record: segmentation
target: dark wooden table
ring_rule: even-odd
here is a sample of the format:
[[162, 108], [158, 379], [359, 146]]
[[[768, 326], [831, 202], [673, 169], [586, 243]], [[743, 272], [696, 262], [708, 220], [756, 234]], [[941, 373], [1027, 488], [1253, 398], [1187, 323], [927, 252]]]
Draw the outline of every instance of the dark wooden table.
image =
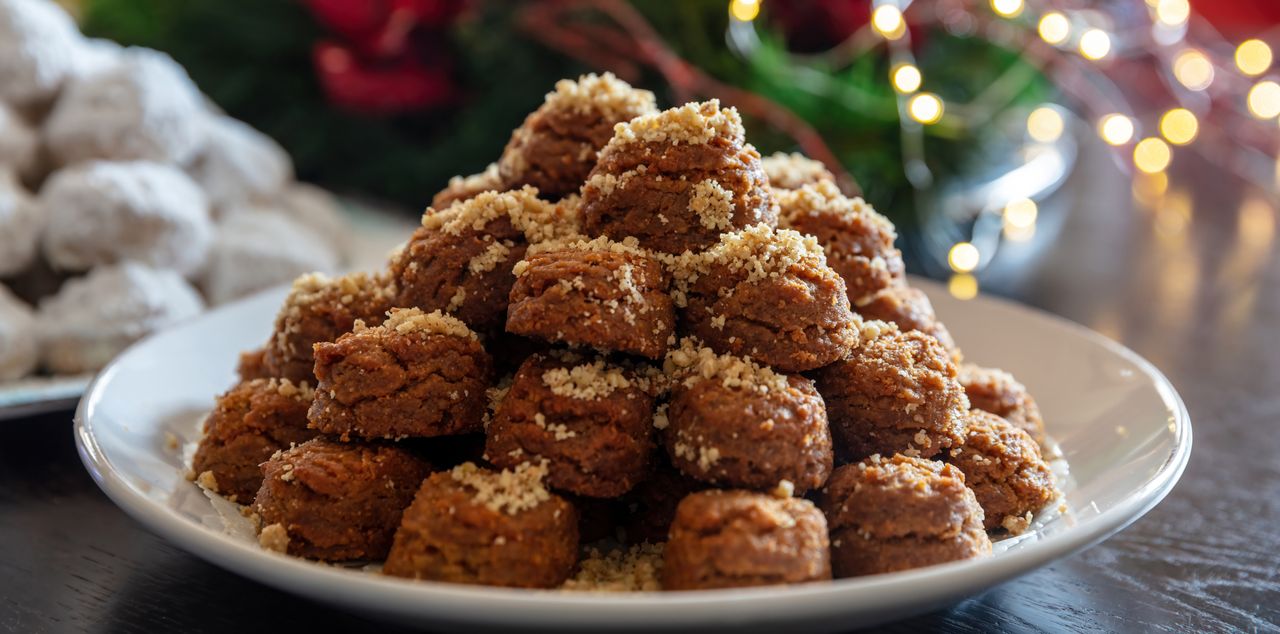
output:
[[[959, 631], [1279, 631], [1280, 625], [1280, 327], [1280, 261], [1277, 257], [1275, 209], [1210, 165], [1194, 161], [1179, 164], [1167, 194], [1153, 206], [1132, 203], [1127, 183], [1105, 156], [1092, 149], [1082, 159], [1088, 168], [1075, 181], [1073, 211], [1054, 249], [1030, 272], [999, 287], [1001, 292], [1097, 329], [1142, 353], [1169, 376], [1187, 402], [1195, 427], [1195, 450], [1181, 483], [1157, 509], [1111, 540], [942, 611], [884, 627], [888, 631], [912, 632], [940, 629]], [[113, 506], [91, 481], [75, 455], [68, 413], [0, 423], [0, 630], [19, 632], [162, 632], [399, 630], [262, 586], [203, 562], [148, 532]]]

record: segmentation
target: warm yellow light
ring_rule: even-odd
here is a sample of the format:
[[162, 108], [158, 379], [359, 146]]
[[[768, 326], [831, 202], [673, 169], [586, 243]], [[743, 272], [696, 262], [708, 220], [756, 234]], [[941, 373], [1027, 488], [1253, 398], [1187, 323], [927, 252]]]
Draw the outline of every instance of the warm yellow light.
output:
[[910, 93], [916, 91], [922, 85], [922, 76], [918, 68], [910, 64], [901, 64], [894, 69], [892, 73], [892, 80], [893, 84], [898, 91], [905, 93]]
[[1170, 163], [1172, 156], [1171, 148], [1159, 138], [1150, 137], [1142, 140], [1135, 146], [1133, 155], [1135, 164], [1138, 169], [1149, 174], [1163, 171]]
[[979, 294], [979, 285], [977, 279], [973, 275], [966, 273], [956, 273], [951, 276], [948, 283], [948, 290], [951, 295], [957, 299], [964, 300], [971, 300]]
[[972, 271], [976, 268], [980, 261], [980, 253], [976, 246], [968, 242], [960, 242], [953, 245], [948, 254], [948, 263], [953, 270], [960, 273], [967, 273]]
[[1080, 53], [1086, 58], [1092, 60], [1098, 60], [1104, 58], [1110, 53], [1111, 47], [1111, 40], [1109, 35], [1105, 32], [1099, 29], [1094, 28], [1086, 31], [1080, 38], [1079, 47]]
[[1038, 214], [1038, 208], [1036, 203], [1028, 198], [1021, 198], [1009, 202], [1005, 207], [1003, 213], [1003, 221], [1006, 227], [1027, 228], [1035, 225]]
[[1272, 81], [1263, 81], [1254, 85], [1250, 90], [1247, 97], [1247, 102], [1250, 112], [1256, 117], [1264, 119], [1275, 117], [1280, 114], [1280, 85]]
[[905, 21], [900, 9], [894, 5], [884, 4], [873, 10], [871, 22], [874, 29], [883, 37], [894, 40], [901, 38], [905, 34], [906, 28]]
[[1135, 130], [1133, 122], [1129, 117], [1122, 114], [1115, 113], [1106, 115], [1099, 120], [1098, 131], [1101, 138], [1110, 145], [1117, 146], [1125, 144], [1132, 140]]
[[1195, 49], [1187, 49], [1180, 52], [1174, 59], [1172, 67], [1175, 78], [1183, 85], [1189, 89], [1197, 91], [1205, 90], [1213, 82], [1215, 71], [1212, 63], [1204, 53]]
[[1039, 22], [1038, 27], [1038, 32], [1042, 39], [1051, 44], [1059, 44], [1065, 41], [1070, 33], [1070, 24], [1067, 18], [1063, 14], [1056, 12], [1051, 12], [1044, 15]]
[[1252, 39], [1244, 41], [1237, 47], [1235, 54], [1235, 64], [1243, 73], [1253, 76], [1259, 75], [1267, 71], [1272, 64], [1273, 56], [1271, 48], [1265, 43], [1257, 39]]
[[1013, 242], [1027, 242], [1034, 238], [1036, 230], [1035, 224], [1025, 227], [1017, 227], [1006, 223], [1003, 227], [1003, 234], [1006, 239]]
[[994, 12], [1003, 17], [1009, 18], [1018, 16], [1024, 9], [1024, 4], [1023, 0], [991, 0], [990, 4]]
[[1030, 113], [1027, 119], [1027, 127], [1028, 133], [1034, 140], [1044, 143], [1054, 142], [1062, 135], [1065, 125], [1062, 115], [1054, 108], [1049, 106], [1041, 106]]
[[1192, 112], [1183, 108], [1175, 108], [1165, 113], [1161, 118], [1159, 126], [1161, 134], [1170, 142], [1177, 145], [1184, 145], [1191, 142], [1198, 135], [1198, 120]]
[[1183, 24], [1188, 20], [1190, 13], [1190, 6], [1188, 0], [1159, 0], [1155, 8], [1157, 20], [1163, 24], [1170, 26], [1177, 26]]
[[729, 7], [730, 16], [739, 21], [748, 22], [753, 20], [759, 15], [761, 0], [731, 0]]
[[1156, 207], [1168, 190], [1168, 175], [1162, 171], [1152, 174], [1140, 174], [1133, 180], [1132, 192], [1135, 199], [1148, 207]]
[[912, 97], [907, 104], [910, 116], [915, 120], [924, 124], [934, 124], [942, 118], [944, 111], [944, 105], [941, 99], [932, 93], [921, 93]]

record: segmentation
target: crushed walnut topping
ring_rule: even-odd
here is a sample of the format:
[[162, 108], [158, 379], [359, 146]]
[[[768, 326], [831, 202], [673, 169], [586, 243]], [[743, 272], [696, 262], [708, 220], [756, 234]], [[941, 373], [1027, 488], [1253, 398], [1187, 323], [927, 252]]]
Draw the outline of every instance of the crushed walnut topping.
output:
[[878, 231], [896, 238], [896, 232], [891, 221], [876, 211], [860, 197], [848, 198], [832, 182], [823, 181], [813, 184], [807, 184], [797, 189], [774, 192], [781, 211], [779, 221], [781, 226], [788, 226], [803, 216], [832, 215], [842, 217], [856, 217], [871, 225]]
[[737, 108], [721, 108], [718, 100], [714, 99], [702, 103], [691, 103], [659, 112], [640, 116], [615, 126], [614, 136], [606, 146], [602, 153], [620, 149], [632, 143], [661, 143], [698, 145], [707, 143], [718, 136], [740, 144], [746, 136]]
[[774, 229], [763, 222], [735, 232], [722, 234], [717, 244], [702, 252], [687, 252], [673, 258], [670, 266], [678, 292], [687, 293], [689, 285], [713, 270], [727, 270], [732, 273], [744, 276], [745, 283], [753, 283], [787, 274], [793, 266], [807, 262], [826, 264], [824, 251], [815, 238], [789, 229]]
[[616, 390], [630, 388], [634, 384], [622, 367], [607, 364], [602, 358], [568, 368], [554, 368], [543, 373], [542, 378], [544, 384], [556, 395], [582, 400], [597, 400], [608, 396]]
[[728, 354], [718, 355], [711, 349], [702, 345], [696, 338], [686, 337], [680, 341], [680, 347], [669, 351], [664, 362], [664, 370], [673, 380], [682, 381], [688, 388], [703, 380], [719, 380], [725, 388], [753, 390], [763, 392], [788, 389], [787, 377], [755, 362], [749, 357], [740, 357]]
[[452, 478], [475, 492], [472, 500], [494, 512], [503, 512], [512, 515], [534, 508], [551, 497], [543, 482], [548, 470], [545, 462], [539, 464], [523, 463], [515, 468], [497, 472], [481, 468], [469, 461], [453, 468], [450, 473]]
[[694, 185], [688, 209], [696, 214], [701, 225], [711, 230], [731, 231], [733, 227], [732, 219], [734, 211], [733, 193], [726, 189], [718, 182], [712, 179], [705, 179]]
[[491, 221], [506, 216], [517, 230], [521, 231], [529, 242], [536, 243], [571, 234], [576, 231], [576, 219], [568, 218], [567, 208], [538, 199], [536, 188], [526, 186], [521, 189], [503, 192], [487, 191], [467, 200], [459, 201], [442, 210], [430, 210], [422, 217], [422, 226], [458, 237], [465, 231], [483, 231]]
[[600, 75], [592, 73], [581, 76], [576, 80], [562, 79], [555, 84], [555, 90], [545, 95], [545, 106], [584, 114], [598, 112], [606, 119], [627, 120], [656, 109], [656, 102], [653, 92], [635, 88], [608, 72]]
[[282, 553], [286, 553], [290, 539], [285, 526], [279, 523], [275, 523], [263, 527], [259, 535], [259, 542], [262, 548], [271, 551]]
[[388, 318], [380, 327], [366, 330], [380, 329], [386, 332], [394, 332], [403, 335], [413, 333], [435, 334], [467, 338], [478, 340], [477, 336], [463, 321], [437, 310], [427, 314], [417, 308], [394, 308], [388, 312]]
[[662, 569], [664, 544], [641, 543], [627, 548], [618, 548], [605, 552], [592, 548], [586, 557], [580, 562], [578, 572], [562, 585], [562, 589], [575, 591], [610, 592], [661, 591], [660, 574]]
[[778, 152], [761, 159], [762, 167], [772, 186], [777, 190], [796, 189], [806, 184], [822, 182], [830, 182], [832, 175], [828, 169], [820, 162], [809, 158], [799, 153], [788, 153]]

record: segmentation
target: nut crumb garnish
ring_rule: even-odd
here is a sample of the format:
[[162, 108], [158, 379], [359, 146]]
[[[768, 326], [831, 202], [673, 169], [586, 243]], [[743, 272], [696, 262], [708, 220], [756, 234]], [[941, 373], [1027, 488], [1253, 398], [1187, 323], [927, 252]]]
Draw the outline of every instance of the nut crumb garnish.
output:
[[288, 546], [290, 539], [286, 529], [281, 523], [275, 523], [263, 527], [259, 535], [259, 542], [262, 548], [271, 551], [282, 553], [287, 553]]
[[551, 497], [543, 482], [548, 470], [545, 462], [536, 465], [528, 462], [523, 463], [515, 468], [496, 472], [483, 469], [471, 462], [466, 462], [452, 469], [450, 473], [453, 479], [474, 491], [473, 501], [495, 512], [502, 512], [512, 515], [534, 508]]

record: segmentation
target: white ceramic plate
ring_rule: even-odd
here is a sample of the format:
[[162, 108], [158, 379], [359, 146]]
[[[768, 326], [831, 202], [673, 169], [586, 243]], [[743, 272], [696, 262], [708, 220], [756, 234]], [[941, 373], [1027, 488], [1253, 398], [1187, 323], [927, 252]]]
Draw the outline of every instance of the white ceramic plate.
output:
[[1039, 400], [1051, 435], [1059, 442], [1071, 469], [1066, 495], [1069, 512], [1044, 517], [1032, 534], [999, 544], [993, 557], [894, 574], [799, 586], [699, 592], [610, 595], [510, 590], [399, 580], [350, 569], [316, 564], [263, 551], [247, 536], [230, 534], [209, 498], [185, 478], [180, 445], [195, 438], [197, 421], [233, 380], [237, 352], [263, 342], [285, 289], [277, 289], [222, 308], [135, 345], [102, 372], [89, 389], [76, 416], [76, 438], [83, 461], [103, 490], [123, 509], [150, 528], [208, 561], [266, 584], [332, 604], [423, 626], [480, 626], [568, 629], [624, 628], [641, 630], [731, 626], [764, 630], [782, 625], [832, 629], [866, 625], [937, 608], [1029, 571], [1106, 538], [1147, 512], [1171, 490], [1186, 464], [1192, 444], [1189, 416], [1171, 385], [1155, 368], [1127, 349], [1075, 324], [1009, 303], [983, 298], [960, 303], [929, 283], [917, 282], [929, 292], [940, 314], [973, 361], [1007, 369], [1024, 381]]

